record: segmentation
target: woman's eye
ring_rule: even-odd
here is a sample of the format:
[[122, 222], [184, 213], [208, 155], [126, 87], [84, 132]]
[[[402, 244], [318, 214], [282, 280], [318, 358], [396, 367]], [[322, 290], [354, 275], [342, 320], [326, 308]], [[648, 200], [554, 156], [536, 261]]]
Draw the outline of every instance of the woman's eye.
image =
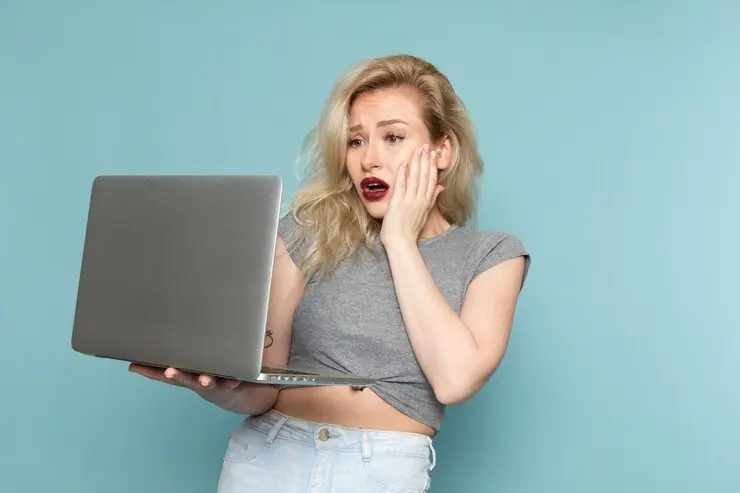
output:
[[362, 141], [359, 139], [350, 139], [348, 143], [350, 147], [359, 147], [361, 144], [362, 146]]
[[388, 142], [392, 143], [390, 144], [395, 144], [400, 142], [404, 139], [400, 136], [398, 135], [389, 135], [387, 138]]

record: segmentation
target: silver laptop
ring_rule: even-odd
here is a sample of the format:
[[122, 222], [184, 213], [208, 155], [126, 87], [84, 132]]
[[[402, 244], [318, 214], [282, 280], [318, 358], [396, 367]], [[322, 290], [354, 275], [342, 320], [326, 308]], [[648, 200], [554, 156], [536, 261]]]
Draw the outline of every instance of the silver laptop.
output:
[[373, 383], [373, 379], [343, 373], [292, 367], [268, 368], [262, 366], [262, 355], [266, 340], [266, 323], [272, 270], [282, 195], [282, 180], [276, 176], [101, 176], [93, 180], [71, 343], [75, 351], [88, 355], [207, 374], [244, 381], [298, 386], [337, 385], [364, 387]]

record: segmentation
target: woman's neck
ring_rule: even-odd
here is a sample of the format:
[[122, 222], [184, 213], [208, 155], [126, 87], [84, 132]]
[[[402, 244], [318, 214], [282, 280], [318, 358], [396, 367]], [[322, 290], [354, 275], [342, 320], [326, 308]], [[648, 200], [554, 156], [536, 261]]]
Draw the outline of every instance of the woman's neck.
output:
[[437, 236], [443, 233], [449, 229], [451, 225], [443, 216], [437, 207], [434, 207], [429, 213], [425, 224], [420, 232], [418, 239], [419, 241], [429, 239]]

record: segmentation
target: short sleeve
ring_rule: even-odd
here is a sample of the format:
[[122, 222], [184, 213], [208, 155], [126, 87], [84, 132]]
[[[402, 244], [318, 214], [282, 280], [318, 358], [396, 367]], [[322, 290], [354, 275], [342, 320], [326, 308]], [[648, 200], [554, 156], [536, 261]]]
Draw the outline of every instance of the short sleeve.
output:
[[278, 233], [282, 240], [291, 258], [295, 265], [300, 266], [304, 259], [307, 248], [307, 244], [305, 238], [301, 238], [299, 234], [299, 225], [292, 213], [288, 212], [280, 218], [278, 225]]
[[524, 246], [520, 239], [510, 233], [493, 231], [487, 231], [479, 234], [479, 239], [477, 246], [474, 250], [474, 271], [472, 277], [473, 279], [484, 272], [493, 267], [508, 260], [521, 256], [525, 258], [524, 276], [522, 280], [522, 286], [527, 277], [531, 262], [531, 256]]

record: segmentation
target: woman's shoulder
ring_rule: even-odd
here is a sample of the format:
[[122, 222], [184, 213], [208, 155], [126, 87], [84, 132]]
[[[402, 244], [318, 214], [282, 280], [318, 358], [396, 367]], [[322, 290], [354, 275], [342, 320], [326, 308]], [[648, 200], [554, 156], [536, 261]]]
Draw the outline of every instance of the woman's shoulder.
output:
[[528, 272], [531, 261], [531, 254], [520, 237], [509, 231], [490, 229], [475, 230], [467, 227], [458, 227], [449, 237], [448, 241], [444, 242], [447, 255], [460, 256], [469, 271], [470, 281], [487, 270], [499, 264], [517, 257], [523, 257], [525, 261], [525, 278]]
[[299, 224], [291, 210], [283, 213], [280, 217], [278, 224], [278, 233], [282, 238], [284, 242], [290, 241], [294, 237], [297, 232], [299, 228]]
[[478, 230], [468, 226], [454, 226], [451, 230], [439, 238], [446, 239], [443, 243], [445, 248], [465, 248], [474, 250], [482, 254], [486, 254], [494, 251], [500, 253], [505, 253], [509, 251], [523, 253], [527, 253], [523, 240], [515, 234], [509, 231], [494, 229], [486, 229]]
[[309, 239], [303, 234], [299, 223], [292, 211], [287, 211], [280, 216], [278, 224], [278, 234], [295, 265], [300, 266], [306, 255], [309, 243]]

